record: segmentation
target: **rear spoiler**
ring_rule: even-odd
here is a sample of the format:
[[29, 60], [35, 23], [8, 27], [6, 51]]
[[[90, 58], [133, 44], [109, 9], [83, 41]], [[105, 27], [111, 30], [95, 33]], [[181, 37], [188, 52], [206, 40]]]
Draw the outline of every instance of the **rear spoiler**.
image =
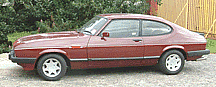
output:
[[204, 36], [205, 34], [204, 33], [196, 32], [194, 33], [198, 33], [200, 35]]
[[203, 33], [197, 33], [203, 36], [206, 34]]

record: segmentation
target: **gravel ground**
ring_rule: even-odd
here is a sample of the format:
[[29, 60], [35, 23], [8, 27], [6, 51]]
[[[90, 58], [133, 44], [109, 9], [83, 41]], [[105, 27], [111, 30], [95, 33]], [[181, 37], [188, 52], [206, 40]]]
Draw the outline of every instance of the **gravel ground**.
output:
[[207, 87], [215, 87], [216, 85], [216, 54], [212, 54], [208, 55], [206, 60], [198, 61], [188, 61], [185, 63], [185, 67], [183, 68], [182, 72], [177, 75], [165, 75], [158, 70], [158, 69], [153, 66], [137, 67], [116, 68], [102, 69], [96, 69], [74, 70], [69, 70], [66, 74], [61, 80], [57, 81], [45, 81], [37, 74], [35, 70], [33, 71], [24, 71], [20, 66], [15, 63], [13, 63], [7, 59], [7, 54], [1, 54], [0, 57], [0, 86], [12, 87], [17, 86], [64, 86], [81, 87], [85, 86], [102, 87], [106, 86], [107, 87], [114, 87], [112, 86], [119, 87], [140, 87], [147, 86], [145, 87], [154, 86], [164, 87], [171, 86], [180, 87], [184, 86]]

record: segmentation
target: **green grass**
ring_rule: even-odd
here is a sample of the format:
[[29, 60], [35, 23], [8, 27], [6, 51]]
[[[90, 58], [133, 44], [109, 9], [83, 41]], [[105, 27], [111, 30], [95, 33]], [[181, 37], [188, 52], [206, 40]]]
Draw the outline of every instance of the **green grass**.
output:
[[[18, 33], [16, 32], [8, 35], [8, 39], [10, 42], [11, 40], [13, 44], [15, 41], [16, 40], [21, 37], [25, 36], [32, 35], [31, 32], [20, 32]], [[216, 40], [208, 39], [207, 40], [207, 44], [206, 48], [210, 50], [211, 53], [216, 53]]]
[[207, 40], [207, 44], [206, 49], [209, 49], [211, 53], [216, 53], [216, 40], [208, 39]]
[[8, 39], [8, 41], [12, 41], [12, 43], [16, 42], [14, 41], [21, 37], [31, 35], [31, 32], [14, 32], [16, 33], [9, 34], [7, 35]]

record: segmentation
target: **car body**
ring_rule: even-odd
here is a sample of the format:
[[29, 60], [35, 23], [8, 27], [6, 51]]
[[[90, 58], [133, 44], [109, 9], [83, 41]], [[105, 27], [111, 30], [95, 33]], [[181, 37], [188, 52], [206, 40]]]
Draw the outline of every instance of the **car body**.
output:
[[175, 74], [179, 73], [182, 69], [184, 65], [184, 60], [190, 61], [195, 60], [202, 57], [200, 56], [211, 53], [206, 47], [206, 39], [202, 36], [197, 33], [188, 30], [184, 28], [166, 20], [162, 18], [148, 15], [134, 14], [100, 14], [92, 19], [84, 25], [79, 30], [73, 31], [57, 32], [37, 34], [23, 37], [20, 38], [14, 42], [12, 51], [10, 52], [9, 59], [17, 63], [22, 66], [26, 70], [30, 70], [37, 69], [39, 73], [44, 79], [49, 80], [57, 80], [61, 78], [64, 74], [66, 72], [66, 68], [69, 67], [72, 69], [105, 68], [116, 67], [139, 66], [159, 65], [159, 69], [166, 74]]

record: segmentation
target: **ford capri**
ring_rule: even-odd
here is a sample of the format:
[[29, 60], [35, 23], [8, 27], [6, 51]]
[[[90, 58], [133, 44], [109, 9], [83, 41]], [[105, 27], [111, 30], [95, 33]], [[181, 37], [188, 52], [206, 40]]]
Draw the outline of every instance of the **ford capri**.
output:
[[24, 70], [32, 70], [36, 69], [39, 74], [43, 79], [48, 80], [58, 80], [63, 77], [68, 69], [78, 69], [101, 68], [121, 67], [138, 66], [146, 66], [157, 65], [160, 70], [165, 74], [171, 75], [180, 73], [183, 68], [186, 61], [193, 61], [198, 59], [205, 55], [209, 54], [210, 52], [206, 47], [207, 40], [201, 35], [195, 32], [190, 31], [180, 26], [166, 20], [162, 18], [148, 15], [136, 14], [101, 14], [96, 16], [89, 21], [80, 28], [75, 31], [54, 32], [50, 33], [44, 33], [27, 36], [22, 37], [16, 40], [13, 44], [13, 48], [9, 55], [9, 59], [13, 62], [23, 67]]

